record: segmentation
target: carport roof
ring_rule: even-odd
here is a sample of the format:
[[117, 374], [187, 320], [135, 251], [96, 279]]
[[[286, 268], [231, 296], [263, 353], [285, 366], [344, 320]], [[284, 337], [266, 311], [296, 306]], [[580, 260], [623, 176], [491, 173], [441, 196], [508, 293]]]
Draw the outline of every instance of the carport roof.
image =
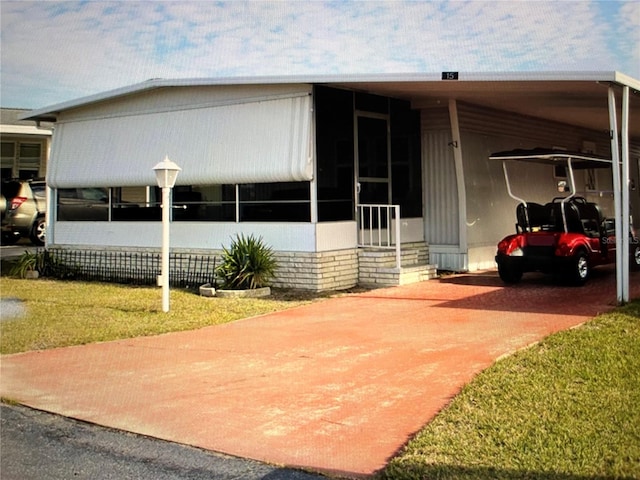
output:
[[[446, 106], [450, 99], [583, 127], [598, 131], [609, 131], [607, 89], [608, 85], [628, 86], [631, 92], [629, 132], [630, 138], [640, 141], [640, 81], [618, 72], [536, 72], [478, 73], [456, 72], [456, 80], [445, 80], [445, 73], [422, 74], [414, 73], [385, 74], [265, 76], [185, 79], [153, 79], [140, 83], [34, 110], [25, 114], [20, 118], [41, 121], [55, 121], [60, 112], [71, 109], [155, 89], [196, 86], [283, 84], [307, 83], [346, 88], [409, 100], [415, 108], [427, 108], [441, 105]], [[617, 89], [617, 106], [621, 104], [621, 89]]]

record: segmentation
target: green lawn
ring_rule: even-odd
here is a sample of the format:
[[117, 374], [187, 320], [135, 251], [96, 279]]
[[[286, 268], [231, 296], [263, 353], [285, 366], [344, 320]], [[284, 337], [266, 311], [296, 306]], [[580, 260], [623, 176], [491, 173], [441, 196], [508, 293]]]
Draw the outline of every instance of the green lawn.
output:
[[550, 479], [569, 480], [640, 479], [640, 301], [636, 301], [612, 313], [603, 315], [579, 328], [553, 335], [537, 345], [496, 363], [463, 389], [460, 395], [411, 441], [402, 453], [390, 462], [382, 477], [389, 479]]
[[0, 324], [0, 353], [4, 354], [82, 344], [192, 329], [223, 323], [293, 307], [309, 302], [314, 296], [295, 295], [285, 292], [277, 292], [268, 299], [233, 299], [205, 298], [188, 291], [176, 289], [171, 290], [171, 311], [164, 314], [161, 309], [161, 288], [141, 287], [108, 284], [47, 280], [26, 280], [0, 277], [0, 296], [22, 300], [26, 314], [15, 319], [4, 319]]

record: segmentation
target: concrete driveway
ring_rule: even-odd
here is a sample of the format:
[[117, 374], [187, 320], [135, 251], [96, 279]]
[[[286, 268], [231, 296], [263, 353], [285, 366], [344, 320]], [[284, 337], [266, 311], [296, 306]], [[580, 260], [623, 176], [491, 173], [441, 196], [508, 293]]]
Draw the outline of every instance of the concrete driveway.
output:
[[[111, 427], [256, 460], [350, 477], [364, 477], [377, 471], [471, 379], [497, 359], [557, 331], [573, 327], [613, 307], [615, 300], [615, 275], [613, 269], [599, 269], [587, 286], [579, 288], [555, 285], [547, 277], [531, 275], [514, 287], [504, 287], [494, 272], [453, 276], [448, 278], [331, 299], [303, 307], [200, 330], [1, 357], [0, 395], [39, 409]], [[631, 274], [631, 297], [640, 297], [640, 273]]]

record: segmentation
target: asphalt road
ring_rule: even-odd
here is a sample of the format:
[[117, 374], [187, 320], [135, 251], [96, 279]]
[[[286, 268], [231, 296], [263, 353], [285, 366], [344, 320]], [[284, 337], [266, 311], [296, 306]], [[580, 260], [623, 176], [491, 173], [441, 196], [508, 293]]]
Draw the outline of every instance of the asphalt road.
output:
[[114, 480], [131, 479], [146, 480], [319, 480], [327, 477], [284, 468], [280, 468], [253, 461], [231, 457], [186, 446], [97, 426], [16, 405], [0, 404], [0, 479], [5, 480], [67, 480], [71, 479]]

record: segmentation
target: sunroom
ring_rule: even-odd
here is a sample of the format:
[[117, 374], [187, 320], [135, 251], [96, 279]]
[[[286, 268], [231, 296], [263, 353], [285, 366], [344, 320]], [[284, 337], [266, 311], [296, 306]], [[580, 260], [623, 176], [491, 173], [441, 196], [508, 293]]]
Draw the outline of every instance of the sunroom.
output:
[[351, 287], [357, 283], [394, 284], [401, 281], [401, 244], [405, 244], [404, 275], [422, 279], [435, 272], [428, 264], [422, 225], [420, 117], [407, 100], [317, 85], [272, 85], [190, 86], [148, 89], [138, 93], [61, 111], [57, 119], [47, 180], [50, 188], [48, 248], [123, 249], [146, 251], [159, 247], [160, 196], [151, 167], [167, 155], [182, 168], [172, 195], [172, 249], [196, 254], [219, 251], [236, 233], [259, 235], [275, 252], [280, 266], [275, 285], [321, 290]]

